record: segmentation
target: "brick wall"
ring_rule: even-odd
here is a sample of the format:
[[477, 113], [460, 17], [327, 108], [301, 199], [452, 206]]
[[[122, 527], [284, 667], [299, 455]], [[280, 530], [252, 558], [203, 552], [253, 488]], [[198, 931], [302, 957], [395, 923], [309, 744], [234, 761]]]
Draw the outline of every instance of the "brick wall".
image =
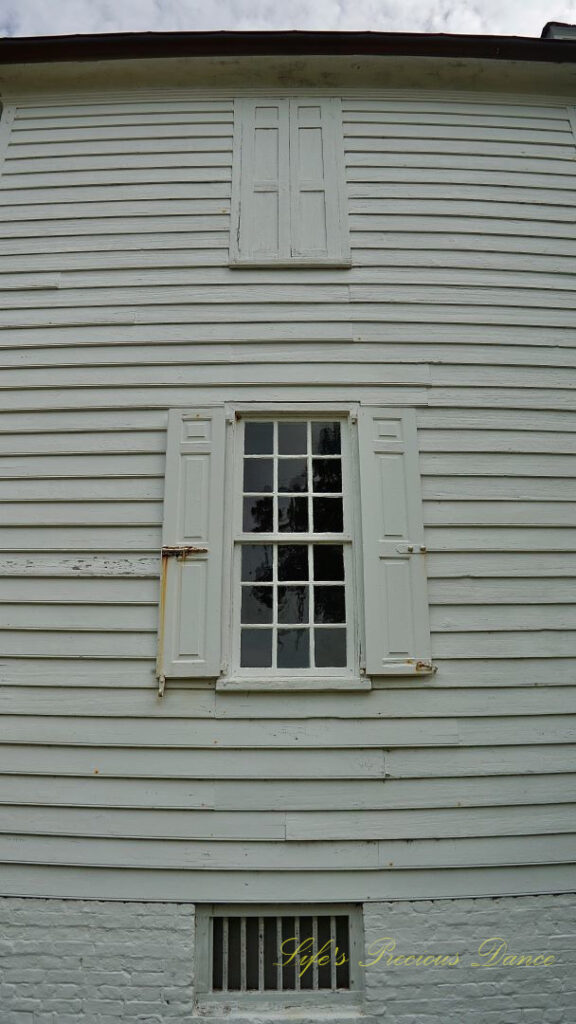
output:
[[[384, 944], [387, 948], [378, 963], [365, 968], [365, 1014], [379, 1024], [576, 1024], [576, 897], [567, 895], [381, 903], [365, 905], [365, 963], [376, 959]], [[118, 1024], [122, 1021], [141, 1024], [171, 1024], [193, 1017], [193, 906], [188, 904], [153, 904], [8, 898], [0, 900], [0, 1024]], [[324, 1020], [334, 1024], [355, 1018], [353, 1014], [335, 1014], [328, 1006], [289, 1017], [292, 1023]], [[554, 961], [534, 967], [502, 963], [502, 955], [554, 956]], [[490, 967], [487, 945], [479, 956], [480, 943], [498, 936], [508, 943]], [[263, 1012], [243, 1014], [243, 1021], [264, 1024], [283, 1015]], [[427, 956], [426, 964], [401, 958]]]
[[144, 1024], [167, 1024], [188, 1019], [192, 1010], [194, 907], [189, 904], [150, 904], [64, 900], [8, 898], [0, 901], [0, 1024], [118, 1024], [122, 1021]]
[[[537, 896], [383, 903], [366, 905], [364, 917], [367, 960], [376, 959], [384, 944], [390, 947], [377, 964], [365, 970], [367, 1010], [384, 1024], [576, 1024], [576, 897], [572, 895]], [[503, 956], [543, 953], [556, 959], [543, 965], [523, 966], [502, 962]], [[427, 954], [426, 964], [409, 961], [390, 962], [390, 958], [406, 957]], [[485, 941], [500, 936], [508, 945], [498, 954], [492, 954], [501, 943]], [[458, 963], [433, 963], [430, 958], [446, 957], [454, 962], [457, 955]]]

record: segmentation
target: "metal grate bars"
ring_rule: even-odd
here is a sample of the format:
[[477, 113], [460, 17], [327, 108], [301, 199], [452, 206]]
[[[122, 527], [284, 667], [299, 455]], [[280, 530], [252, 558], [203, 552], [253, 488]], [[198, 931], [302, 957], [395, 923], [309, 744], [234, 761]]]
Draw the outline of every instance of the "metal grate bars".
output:
[[346, 915], [297, 915], [293, 916], [245, 915], [241, 916], [215, 916], [212, 920], [212, 989], [218, 992], [315, 992], [325, 990], [335, 991], [350, 988], [350, 918]]

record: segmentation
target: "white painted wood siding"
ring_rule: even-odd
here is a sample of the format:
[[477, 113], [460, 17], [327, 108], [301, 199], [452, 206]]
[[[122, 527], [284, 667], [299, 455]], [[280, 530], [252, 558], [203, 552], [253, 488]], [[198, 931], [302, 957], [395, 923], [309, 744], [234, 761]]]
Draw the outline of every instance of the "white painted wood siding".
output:
[[[234, 96], [175, 95], [28, 101], [15, 109], [0, 179], [0, 312], [3, 395], [0, 416], [0, 468], [6, 513], [1, 531], [1, 626], [0, 869], [3, 892], [156, 899], [356, 899], [551, 891], [574, 887], [576, 706], [575, 515], [575, 144], [566, 107], [561, 102], [383, 94], [342, 96], [352, 252], [351, 270], [229, 270], [228, 257]], [[267, 401], [363, 400], [417, 411], [436, 678], [377, 681], [371, 694], [218, 694], [200, 679], [191, 689], [173, 685], [158, 703], [154, 675], [167, 409], [264, 396]]]

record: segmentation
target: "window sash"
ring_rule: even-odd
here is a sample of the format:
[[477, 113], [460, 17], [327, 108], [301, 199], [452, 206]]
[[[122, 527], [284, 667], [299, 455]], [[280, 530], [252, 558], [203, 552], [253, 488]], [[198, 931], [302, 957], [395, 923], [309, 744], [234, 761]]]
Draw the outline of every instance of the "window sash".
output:
[[[356, 577], [357, 567], [354, 541], [355, 519], [351, 493], [352, 471], [352, 450], [349, 412], [345, 411], [271, 410], [256, 410], [237, 414], [234, 451], [232, 563], [231, 567], [232, 589], [231, 603], [232, 635], [231, 667], [233, 676], [239, 678], [311, 679], [335, 677], [352, 678], [358, 677], [358, 607]], [[346, 666], [336, 667], [278, 668], [241, 667], [240, 662], [241, 630], [241, 550], [244, 543], [256, 544], [285, 545], [339, 544], [343, 546], [346, 613]], [[341, 447], [343, 514], [343, 529], [342, 533], [284, 532], [274, 531], [269, 533], [247, 532], [243, 531], [243, 475], [245, 422], [258, 420], [279, 422], [286, 421], [314, 422], [339, 421], [341, 428]], [[310, 630], [323, 624], [309, 622]], [[312, 589], [313, 581], [309, 578], [307, 585]], [[274, 621], [274, 635], [279, 624]], [[326, 628], [335, 628], [336, 623]]]

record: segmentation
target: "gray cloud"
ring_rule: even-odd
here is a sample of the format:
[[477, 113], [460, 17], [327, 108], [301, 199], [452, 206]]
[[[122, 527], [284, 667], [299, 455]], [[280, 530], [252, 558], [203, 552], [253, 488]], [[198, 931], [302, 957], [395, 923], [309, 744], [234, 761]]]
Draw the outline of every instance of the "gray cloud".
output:
[[288, 6], [284, 0], [117, 0], [61, 0], [55, 5], [42, 0], [0, 0], [0, 35], [44, 35], [148, 31], [273, 30], [281, 29], [411, 31], [538, 36], [547, 20], [576, 23], [576, 0], [562, 0], [553, 8], [544, 0], [475, 0], [313, 0], [293, 0]]

